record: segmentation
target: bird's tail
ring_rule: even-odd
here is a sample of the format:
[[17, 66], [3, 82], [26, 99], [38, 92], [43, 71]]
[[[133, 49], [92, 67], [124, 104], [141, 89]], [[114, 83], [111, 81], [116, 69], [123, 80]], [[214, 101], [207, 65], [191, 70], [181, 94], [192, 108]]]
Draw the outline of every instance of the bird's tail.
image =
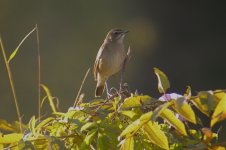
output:
[[105, 85], [103, 84], [99, 84], [101, 85], [97, 85], [96, 88], [95, 93], [95, 97], [99, 97], [103, 94], [105, 87]]

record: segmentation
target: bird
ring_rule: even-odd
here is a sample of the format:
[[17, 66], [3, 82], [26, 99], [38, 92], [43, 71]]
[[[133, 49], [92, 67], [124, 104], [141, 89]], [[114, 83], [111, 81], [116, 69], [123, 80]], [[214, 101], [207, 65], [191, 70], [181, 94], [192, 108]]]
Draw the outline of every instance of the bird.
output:
[[117, 73], [121, 70], [122, 70], [121, 81], [120, 85], [121, 87], [123, 73], [124, 71], [125, 65], [128, 59], [128, 56], [130, 52], [130, 47], [127, 53], [124, 49], [124, 43], [123, 43], [125, 35], [129, 32], [128, 30], [124, 30], [117, 28], [113, 28], [108, 32], [106, 37], [97, 54], [94, 65], [94, 77], [97, 82], [96, 88], [95, 91], [95, 97], [100, 97], [103, 93], [106, 85], [107, 95], [111, 95], [109, 93], [107, 81], [109, 77]]

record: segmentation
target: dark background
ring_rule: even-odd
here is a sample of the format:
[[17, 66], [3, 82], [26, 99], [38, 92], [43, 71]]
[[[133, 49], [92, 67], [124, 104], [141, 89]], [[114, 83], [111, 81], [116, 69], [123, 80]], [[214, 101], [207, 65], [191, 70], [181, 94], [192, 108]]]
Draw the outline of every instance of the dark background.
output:
[[[226, 78], [226, 11], [224, 1], [205, 0], [201, 1], [194, 0], [188, 1], [156, 1], [152, 0], [142, 1], [119, 0], [109, 1], [100, 0], [96, 1], [79, 0], [75, 1], [70, 0], [66, 1], [44, 1], [22, 0], [18, 1], [6, 0], [0, 0], [0, 33], [3, 39], [6, 51], [8, 56], [17, 46], [24, 36], [38, 24], [40, 39], [42, 83], [48, 86], [54, 96], [59, 97], [60, 111], [66, 111], [69, 107], [73, 105], [75, 97], [85, 73], [88, 68], [92, 69], [96, 54], [105, 37], [106, 33], [112, 28], [117, 27], [131, 31], [125, 39], [125, 46], [131, 46], [132, 56], [126, 71], [125, 79], [128, 83], [132, 91], [138, 90], [141, 93], [147, 94], [155, 97], [159, 97], [157, 86], [157, 80], [153, 72], [153, 67], [157, 67], [164, 71], [168, 76], [171, 82], [171, 87], [170, 92], [175, 92], [183, 94], [188, 84], [192, 87], [193, 94], [201, 90], [220, 89], [225, 88]], [[10, 63], [14, 78], [15, 86], [20, 108], [25, 122], [33, 115], [37, 113], [38, 94], [37, 85], [37, 57], [35, 33], [24, 42], [17, 55]], [[6, 71], [3, 60], [2, 54], [0, 54], [0, 117], [10, 121], [17, 119], [16, 111], [12, 96]], [[95, 82], [91, 71], [84, 85], [85, 100], [90, 102], [94, 97]], [[118, 86], [118, 77], [111, 77], [111, 86]], [[43, 110], [43, 115], [49, 108], [47, 102]]]

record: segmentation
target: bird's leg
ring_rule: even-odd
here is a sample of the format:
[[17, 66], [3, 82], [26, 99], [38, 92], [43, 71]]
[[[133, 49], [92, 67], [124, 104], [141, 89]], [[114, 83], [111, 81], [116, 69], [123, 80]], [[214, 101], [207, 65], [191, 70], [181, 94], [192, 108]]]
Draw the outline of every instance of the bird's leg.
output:
[[107, 79], [105, 83], [106, 88], [107, 98], [111, 97], [111, 94], [109, 92], [109, 87], [108, 86], [109, 84]]
[[127, 53], [127, 55], [123, 63], [122, 69], [121, 72], [120, 85], [120, 90], [118, 91], [121, 91], [123, 87], [123, 79], [125, 71], [126, 66], [130, 58], [130, 48], [129, 46]]

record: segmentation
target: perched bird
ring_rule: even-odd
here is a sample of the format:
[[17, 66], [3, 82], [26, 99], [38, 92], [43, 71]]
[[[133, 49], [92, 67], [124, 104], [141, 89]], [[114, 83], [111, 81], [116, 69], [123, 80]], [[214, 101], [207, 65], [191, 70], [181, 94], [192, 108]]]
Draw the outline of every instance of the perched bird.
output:
[[[109, 77], [115, 74], [121, 70], [124, 70], [124, 67], [127, 60], [127, 54], [124, 49], [124, 45], [123, 42], [125, 35], [129, 31], [124, 31], [120, 29], [114, 28], [109, 31], [106, 37], [97, 54], [94, 66], [94, 76], [97, 83], [95, 92], [95, 96], [98, 97], [102, 95], [104, 91], [105, 87], [105, 83], [106, 84], [107, 94], [109, 94], [106, 80], [107, 81]], [[122, 78], [121, 81], [122, 83]]]

